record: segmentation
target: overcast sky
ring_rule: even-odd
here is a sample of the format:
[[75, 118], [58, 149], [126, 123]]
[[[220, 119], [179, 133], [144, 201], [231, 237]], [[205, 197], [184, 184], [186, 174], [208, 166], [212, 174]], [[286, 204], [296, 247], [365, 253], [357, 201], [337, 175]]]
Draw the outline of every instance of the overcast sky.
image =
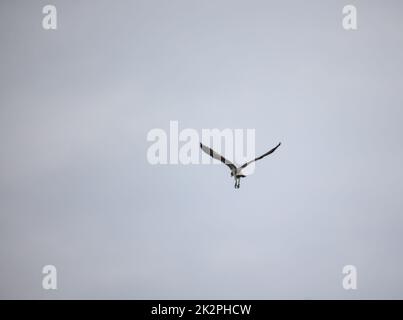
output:
[[[156, 1], [51, 1], [57, 8], [59, 29], [47, 31], [42, 28], [42, 7], [50, 1], [3, 1], [0, 5], [0, 298], [75, 299], [214, 298], [264, 299], [279, 298], [314, 299], [403, 298], [403, 195], [403, 125], [403, 4], [400, 0], [352, 1], [358, 11], [358, 31], [347, 31], [342, 28], [342, 9], [349, 1], [188, 0]], [[154, 128], [169, 130], [169, 121], [178, 119], [180, 129], [239, 128], [256, 130], [256, 153], [263, 153], [280, 141], [282, 145], [274, 154], [258, 163], [254, 175], [242, 180], [237, 191], [225, 165], [150, 165], [147, 160], [147, 133]], [[358, 290], [345, 291], [342, 286], [342, 266], [353, 264], [358, 269]], [[42, 290], [42, 266], [55, 265], [58, 272], [58, 291]]]

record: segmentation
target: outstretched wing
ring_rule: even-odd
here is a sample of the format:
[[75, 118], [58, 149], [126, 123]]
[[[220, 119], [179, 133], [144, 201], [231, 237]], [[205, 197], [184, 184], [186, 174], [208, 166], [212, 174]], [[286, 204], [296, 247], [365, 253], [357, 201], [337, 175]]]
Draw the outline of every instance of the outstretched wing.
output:
[[210, 148], [200, 143], [200, 146], [202, 150], [213, 158], [220, 161], [225, 164], [232, 170], [236, 170], [236, 166], [231, 162], [220, 155]]
[[267, 156], [274, 152], [281, 144], [281, 141], [277, 146], [272, 149], [259, 157], [256, 158], [248, 162], [247, 162], [240, 167], [241, 169], [244, 168], [250, 164]]

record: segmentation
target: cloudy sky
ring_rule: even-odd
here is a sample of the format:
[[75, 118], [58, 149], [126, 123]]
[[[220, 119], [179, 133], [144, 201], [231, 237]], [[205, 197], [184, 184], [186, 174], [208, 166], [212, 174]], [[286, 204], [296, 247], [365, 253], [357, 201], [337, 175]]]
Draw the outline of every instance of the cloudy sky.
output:
[[[403, 107], [403, 3], [398, 0], [351, 1], [358, 9], [358, 31], [347, 31], [342, 28], [342, 9], [349, 1], [186, 0], [86, 1], [52, 0], [57, 9], [58, 30], [42, 29], [42, 9], [49, 1], [2, 1], [0, 5], [0, 298], [75, 299], [218, 298], [260, 299], [283, 298], [312, 299], [403, 298], [403, 179]], [[241, 181], [241, 189], [235, 190], [227, 168], [219, 165], [150, 165], [147, 160], [147, 133], [154, 128], [169, 130], [169, 121], [178, 120], [180, 129], [233, 128], [256, 129], [256, 153], [263, 153], [280, 141], [282, 145], [273, 155], [257, 164], [255, 174]], [[42, 288], [42, 267], [49, 264], [57, 267], [58, 289], [47, 291]], [[342, 267], [353, 264], [358, 270], [358, 290], [343, 290]]]

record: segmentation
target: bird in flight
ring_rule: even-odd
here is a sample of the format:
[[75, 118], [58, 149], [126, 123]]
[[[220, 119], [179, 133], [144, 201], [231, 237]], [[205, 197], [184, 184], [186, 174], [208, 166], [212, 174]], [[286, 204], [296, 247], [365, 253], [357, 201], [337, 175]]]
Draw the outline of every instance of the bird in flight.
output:
[[220, 161], [225, 164], [230, 168], [231, 172], [231, 177], [234, 177], [235, 181], [235, 183], [234, 187], [237, 189], [241, 188], [240, 187], [240, 178], [242, 178], [247, 177], [242, 173], [242, 169], [243, 169], [250, 164], [267, 156], [274, 152], [281, 144], [281, 141], [277, 146], [273, 148], [264, 154], [252, 160], [247, 162], [241, 166], [238, 167], [230, 161], [226, 159], [212, 149], [200, 143], [200, 146], [202, 150], [213, 158]]

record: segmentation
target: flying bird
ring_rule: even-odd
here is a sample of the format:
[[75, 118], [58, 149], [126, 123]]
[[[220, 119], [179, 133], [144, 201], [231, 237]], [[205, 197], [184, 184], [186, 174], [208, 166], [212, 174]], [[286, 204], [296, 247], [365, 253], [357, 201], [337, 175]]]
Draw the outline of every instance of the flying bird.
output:
[[231, 177], [234, 177], [235, 181], [235, 183], [234, 187], [237, 189], [241, 188], [240, 187], [240, 178], [242, 178], [246, 177], [242, 172], [242, 170], [250, 164], [267, 156], [274, 152], [281, 144], [281, 141], [277, 146], [273, 148], [264, 154], [252, 160], [247, 162], [241, 166], [238, 167], [230, 161], [226, 159], [212, 149], [200, 143], [200, 146], [202, 150], [213, 158], [220, 161], [225, 164], [230, 168], [231, 172]]

